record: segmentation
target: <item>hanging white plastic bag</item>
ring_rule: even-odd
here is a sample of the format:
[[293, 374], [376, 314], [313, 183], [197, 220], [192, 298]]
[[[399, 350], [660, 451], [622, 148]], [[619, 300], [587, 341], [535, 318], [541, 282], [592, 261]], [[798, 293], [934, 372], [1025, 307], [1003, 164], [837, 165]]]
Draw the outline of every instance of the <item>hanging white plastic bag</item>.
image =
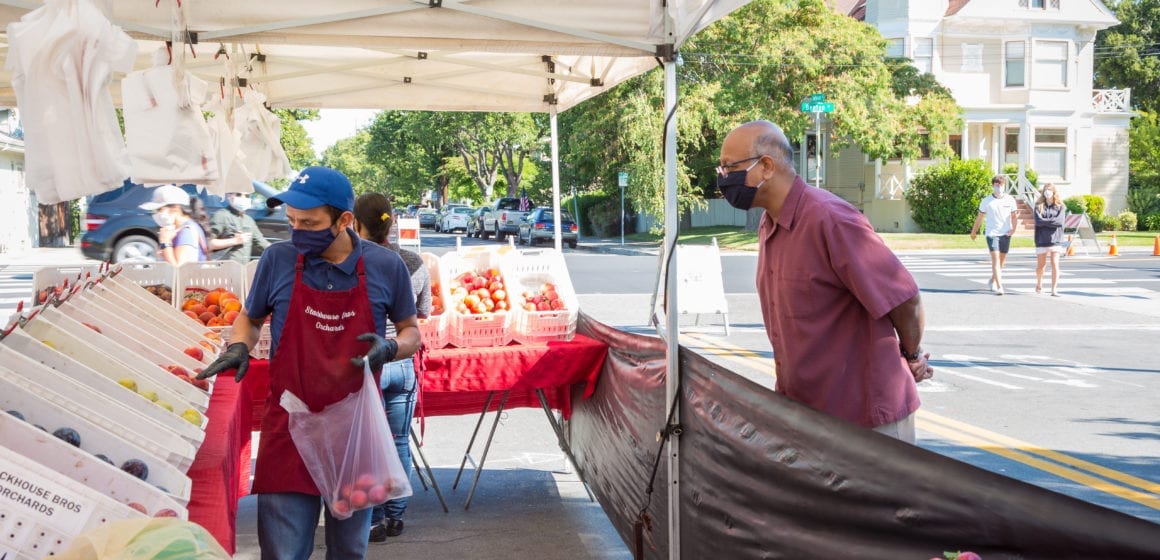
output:
[[264, 107], [266, 97], [258, 91], [246, 91], [242, 105], [233, 110], [234, 128], [240, 137], [240, 149], [244, 155], [247, 168], [254, 179], [268, 181], [289, 176], [292, 171], [286, 155], [280, 141], [281, 133], [281, 123], [277, 116]]
[[392, 499], [409, 496], [413, 493], [408, 478], [399, 458], [382, 404], [380, 390], [368, 366], [364, 364], [364, 382], [360, 390], [316, 413], [311, 412], [306, 404], [288, 390], [283, 393], [279, 404], [289, 413], [289, 430], [293, 441], [331, 514], [338, 519], [348, 519], [354, 511], [378, 505]]
[[233, 103], [232, 98], [210, 103], [207, 107], [213, 114], [208, 123], [211, 136], [211, 144], [214, 148], [219, 166], [219, 180], [210, 184], [206, 190], [221, 197], [230, 192], [251, 193], [253, 189], [250, 173], [243, 161], [245, 156], [240, 149], [238, 135], [232, 127], [229, 109], [227, 103]]

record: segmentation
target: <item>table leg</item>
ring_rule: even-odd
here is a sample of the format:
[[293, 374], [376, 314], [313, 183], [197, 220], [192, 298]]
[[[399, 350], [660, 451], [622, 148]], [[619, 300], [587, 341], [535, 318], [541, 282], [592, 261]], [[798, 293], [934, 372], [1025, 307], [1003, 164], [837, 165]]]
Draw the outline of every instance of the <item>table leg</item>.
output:
[[470, 452], [483, 421], [494, 396], [494, 391], [490, 391], [488, 395], [474, 430], [472, 434], [460, 466], [452, 486], [453, 490], [456, 489], [466, 464], [470, 456]]
[[[438, 498], [445, 513], [450, 513], [446, 503], [432, 471], [419, 445], [414, 445], [415, 455], [421, 460], [423, 467], [426, 471], [427, 475], [431, 482], [431, 486], [434, 490]], [[413, 426], [411, 429], [411, 441], [417, 441]], [[421, 480], [423, 477], [421, 469], [419, 475]], [[424, 486], [426, 490], [426, 484]]]
[[505, 390], [497, 409], [495, 418], [483, 450], [479, 464], [476, 466], [476, 470], [470, 490], [464, 508], [465, 510], [469, 509], [474, 493], [484, 466], [489, 449], [493, 439], [494, 434], [499, 422], [507, 400], [510, 394], [510, 390]]
[[577, 475], [580, 479], [591, 501], [595, 501], [594, 496], [589, 488], [582, 471], [579, 467], [574, 458], [571, 451], [570, 446], [565, 439], [563, 430], [561, 425], [553, 414], [543, 389], [537, 388], [536, 394], [552, 428], [558, 437], [558, 445], [565, 454], [567, 459], [576, 470]]

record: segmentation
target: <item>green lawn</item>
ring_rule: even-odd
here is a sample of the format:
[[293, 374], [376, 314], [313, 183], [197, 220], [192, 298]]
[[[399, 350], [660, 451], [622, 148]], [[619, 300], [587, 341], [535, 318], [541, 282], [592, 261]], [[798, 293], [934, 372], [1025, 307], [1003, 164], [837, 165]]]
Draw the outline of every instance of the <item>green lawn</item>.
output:
[[[896, 250], [943, 249], [981, 249], [985, 247], [985, 240], [980, 235], [973, 242], [967, 234], [884, 233], [879, 234], [890, 248]], [[743, 232], [743, 228], [728, 226], [715, 226], [711, 227], [695, 228], [681, 232], [679, 242], [683, 244], [709, 244], [715, 236], [720, 247], [731, 250], [756, 251], [757, 247], [756, 232]], [[1118, 246], [1153, 246], [1154, 240], [1160, 232], [1145, 232], [1104, 232], [1097, 235], [1102, 246], [1106, 247], [1110, 243], [1111, 235], [1115, 233]], [[639, 233], [626, 235], [626, 241], [649, 242], [660, 242], [663, 236]], [[1012, 248], [1029, 248], [1035, 246], [1031, 237], [1017, 237], [1012, 240]]]

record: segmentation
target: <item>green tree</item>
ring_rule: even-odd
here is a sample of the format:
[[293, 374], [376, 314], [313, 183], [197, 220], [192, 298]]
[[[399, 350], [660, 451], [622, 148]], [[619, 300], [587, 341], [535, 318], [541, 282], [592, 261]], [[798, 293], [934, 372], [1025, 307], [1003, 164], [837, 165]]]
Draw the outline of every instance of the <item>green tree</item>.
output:
[[924, 231], [934, 233], [960, 233], [969, 232], [977, 213], [979, 203], [990, 192], [991, 171], [981, 159], [963, 160], [956, 159], [928, 167], [911, 181], [911, 185], [905, 195], [915, 221]]
[[1160, 159], [1160, 119], [1157, 112], [1140, 112], [1137, 117], [1132, 120], [1129, 135], [1129, 185], [1131, 189], [1143, 188], [1160, 189], [1160, 168], [1156, 167]]
[[1160, 99], [1154, 93], [1160, 89], [1160, 0], [1116, 0], [1107, 3], [1121, 23], [1099, 32], [1096, 37], [1094, 74], [1096, 87], [1109, 89], [1132, 88], [1132, 100], [1137, 109], [1152, 112], [1160, 111]]
[[274, 113], [278, 116], [281, 122], [281, 143], [291, 165], [292, 169], [298, 170], [316, 164], [318, 160], [312, 146], [312, 142], [300, 121], [310, 121], [319, 119], [319, 111], [315, 109], [275, 109]]
[[429, 189], [438, 190], [441, 201], [447, 199], [448, 178], [444, 166], [445, 159], [456, 156], [448, 130], [446, 121], [449, 114], [417, 111], [381, 111], [368, 128], [370, 137], [366, 146], [367, 160], [383, 167], [389, 178], [389, 187], [400, 197], [407, 192], [406, 199], [420, 201], [422, 194]]
[[357, 195], [369, 192], [381, 192], [395, 195], [397, 199], [412, 200], [416, 199], [413, 192], [397, 192], [391, 187], [387, 171], [380, 165], [368, 160], [366, 147], [371, 138], [368, 130], [361, 130], [351, 137], [341, 139], [323, 152], [321, 164], [344, 172], [351, 181]]

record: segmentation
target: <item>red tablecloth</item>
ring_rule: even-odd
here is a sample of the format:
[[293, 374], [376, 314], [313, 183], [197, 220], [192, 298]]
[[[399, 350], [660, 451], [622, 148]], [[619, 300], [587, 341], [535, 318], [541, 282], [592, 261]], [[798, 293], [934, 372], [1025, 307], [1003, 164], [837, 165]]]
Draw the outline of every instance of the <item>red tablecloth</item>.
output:
[[[430, 416], [480, 413], [490, 391], [511, 390], [505, 408], [541, 406], [534, 390], [543, 388], [551, 407], [562, 411], [567, 418], [571, 412], [570, 387], [578, 383], [586, 383], [585, 397], [592, 395], [607, 352], [606, 344], [578, 334], [572, 341], [490, 348], [444, 349], [425, 352], [420, 413]], [[251, 432], [259, 430], [269, 392], [269, 364], [267, 360], [252, 360], [245, 381], [239, 385], [228, 375], [218, 376], [207, 412], [209, 420], [205, 438], [188, 473], [193, 483], [189, 508], [190, 520], [202, 525], [232, 554], [235, 546], [237, 500], [249, 493]], [[490, 406], [491, 411], [498, 407], [500, 399], [497, 394]]]
[[199, 448], [188, 474], [192, 480], [191, 499], [188, 507], [190, 520], [206, 528], [229, 553], [235, 553], [236, 516], [238, 500], [249, 492], [251, 445], [251, 398], [248, 384], [236, 384], [232, 376], [222, 375], [216, 381], [207, 411], [208, 421], [205, 439]]

